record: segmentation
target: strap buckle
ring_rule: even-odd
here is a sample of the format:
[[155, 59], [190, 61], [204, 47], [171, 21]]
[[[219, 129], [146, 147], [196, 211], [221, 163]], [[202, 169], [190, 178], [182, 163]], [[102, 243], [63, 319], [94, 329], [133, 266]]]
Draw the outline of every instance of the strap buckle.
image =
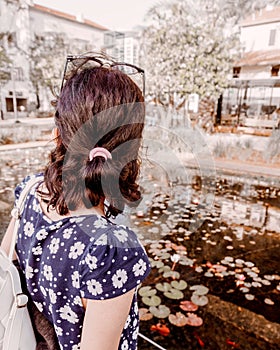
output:
[[22, 308], [27, 306], [28, 299], [27, 295], [26, 295], [22, 293], [16, 295], [16, 300], [17, 308]]

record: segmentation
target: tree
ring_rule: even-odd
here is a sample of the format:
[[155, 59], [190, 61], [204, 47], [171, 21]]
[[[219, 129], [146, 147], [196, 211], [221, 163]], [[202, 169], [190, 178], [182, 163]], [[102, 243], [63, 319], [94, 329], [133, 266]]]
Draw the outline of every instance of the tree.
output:
[[86, 51], [86, 43], [81, 41], [73, 40], [70, 41], [65, 34], [53, 32], [49, 32], [42, 35], [35, 35], [31, 45], [30, 56], [31, 67], [30, 74], [30, 78], [36, 92], [37, 100], [37, 108], [40, 108], [40, 89], [46, 89], [54, 94], [59, 93], [63, 70], [67, 53], [71, 52], [72, 53]]
[[30, 54], [30, 78], [35, 90], [37, 98], [37, 104], [36, 108], [40, 108], [40, 89], [47, 89], [53, 93], [55, 81], [58, 85], [60, 80], [67, 49], [66, 39], [63, 34], [57, 33], [49, 33], [43, 36], [35, 35], [31, 45]]
[[176, 104], [176, 98], [180, 97], [179, 107], [182, 103], [182, 99], [195, 92], [202, 98], [217, 100], [223, 91], [228, 85], [228, 75], [231, 71], [233, 63], [240, 51], [237, 23], [253, 9], [260, 9], [269, 3], [278, 4], [280, 0], [270, 1], [260, 0], [256, 1], [238, 0], [177, 0], [166, 2], [162, 2], [152, 7], [147, 16], [150, 24], [143, 32], [142, 64], [147, 72], [147, 92], [149, 97], [162, 104], [169, 106]]
[[147, 90], [149, 95], [162, 104], [167, 105], [174, 105], [176, 97], [186, 98], [190, 93], [196, 93], [201, 97], [218, 97], [223, 89], [227, 86], [227, 76], [234, 58], [233, 50], [237, 45], [237, 35], [225, 33], [224, 27], [213, 22], [206, 25], [206, 19], [199, 18], [195, 22], [190, 14], [189, 10], [184, 1], [176, 1], [171, 3], [167, 3], [165, 7], [157, 6], [152, 9], [149, 14], [152, 24], [143, 32], [144, 56], [143, 64], [146, 68], [147, 74]]

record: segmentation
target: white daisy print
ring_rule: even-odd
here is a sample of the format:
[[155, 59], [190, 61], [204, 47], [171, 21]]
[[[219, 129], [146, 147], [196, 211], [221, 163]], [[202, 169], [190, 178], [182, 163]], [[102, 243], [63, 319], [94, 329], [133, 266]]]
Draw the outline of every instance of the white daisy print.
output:
[[95, 244], [98, 245], [107, 245], [107, 236], [104, 234], [103, 234], [96, 240]]
[[115, 274], [114, 274], [112, 278], [113, 286], [116, 288], [122, 288], [123, 286], [126, 282], [128, 278], [127, 276], [127, 272], [123, 269], [118, 269], [120, 270], [117, 270]]
[[54, 293], [53, 289], [50, 289], [49, 291], [49, 295], [51, 303], [54, 304], [55, 304], [57, 300], [57, 296], [55, 292]]
[[94, 279], [89, 280], [91, 281], [87, 281], [87, 287], [89, 292], [94, 296], [96, 296], [103, 293], [103, 289], [101, 283], [100, 283]]
[[29, 222], [26, 222], [25, 226], [24, 224], [24, 234], [29, 237], [31, 237], [33, 235], [34, 231], [34, 227], [33, 223]]
[[42, 286], [40, 286], [40, 289], [42, 293], [44, 296], [45, 298], [47, 295], [47, 293], [44, 287]]
[[72, 275], [71, 276], [72, 280], [72, 284], [74, 288], [80, 288], [79, 272], [78, 271], [74, 271]]
[[47, 280], [51, 281], [53, 277], [52, 268], [52, 267], [48, 265], [44, 265], [43, 269], [43, 273], [45, 277]]
[[71, 218], [69, 221], [72, 223], [79, 223], [85, 220], [85, 217], [73, 217], [75, 218]]
[[36, 302], [34, 300], [34, 303], [40, 312], [44, 311], [43, 310], [43, 306], [42, 303]]
[[33, 202], [33, 210], [36, 212], [40, 212], [40, 205], [35, 199]]
[[32, 250], [33, 255], [41, 255], [42, 253], [42, 247], [40, 246], [35, 246], [37, 247], [33, 247]]
[[78, 296], [76, 296], [73, 300], [74, 305], [84, 306], [82, 304], [82, 301], [80, 297]]
[[46, 238], [48, 234], [48, 232], [44, 229], [42, 229], [38, 231], [36, 235], [36, 237], [38, 240], [42, 240]]
[[54, 224], [50, 226], [51, 231], [52, 230], [55, 230], [61, 227], [63, 223], [62, 221], [59, 221]]
[[62, 336], [63, 334], [63, 329], [60, 327], [56, 325], [54, 325], [55, 331], [58, 336]]
[[140, 259], [133, 267], [133, 272], [136, 277], [139, 276], [143, 276], [147, 268], [146, 262], [142, 259]]
[[25, 274], [26, 278], [29, 279], [33, 277], [34, 276], [33, 269], [31, 266], [27, 265], [26, 267]]
[[70, 238], [73, 231], [73, 228], [68, 228], [64, 230], [63, 233], [63, 238], [68, 239]]
[[98, 259], [96, 257], [89, 254], [88, 253], [85, 260], [89, 268], [90, 269], [92, 270], [97, 268], [97, 263]]
[[132, 339], [135, 340], [138, 338], [138, 329], [134, 330], [134, 331], [132, 335]]
[[66, 305], [63, 307], [62, 307], [59, 309], [60, 315], [61, 318], [66, 320], [71, 323], [74, 324], [78, 322], [78, 318], [76, 313], [72, 310], [70, 306]]
[[123, 229], [119, 230], [115, 230], [114, 233], [116, 237], [117, 237], [119, 241], [123, 243], [127, 241], [128, 233]]
[[69, 255], [68, 255], [70, 259], [77, 259], [79, 255], [80, 256], [83, 253], [85, 246], [86, 245], [81, 242], [77, 242], [72, 246], [70, 247], [70, 251]]
[[126, 340], [124, 340], [121, 347], [121, 350], [128, 350], [129, 349], [128, 346], [128, 341]]
[[132, 316], [128, 315], [126, 322], [124, 326], [124, 330], [125, 328], [126, 330], [129, 325], [131, 321], [131, 317]]
[[51, 241], [50, 246], [49, 244], [49, 249], [52, 254], [56, 254], [59, 248], [60, 239], [58, 238], [53, 238]]
[[80, 343], [72, 346], [72, 350], [80, 350]]
[[107, 221], [101, 218], [98, 218], [93, 224], [94, 227], [97, 228], [105, 228], [107, 225]]

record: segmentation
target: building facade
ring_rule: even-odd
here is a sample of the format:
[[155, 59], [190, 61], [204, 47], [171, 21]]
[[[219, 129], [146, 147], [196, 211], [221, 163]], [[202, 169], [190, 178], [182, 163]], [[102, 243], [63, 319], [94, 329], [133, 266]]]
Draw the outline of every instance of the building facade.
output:
[[[90, 51], [101, 51], [104, 46], [104, 34], [108, 29], [98, 24], [86, 19], [81, 15], [74, 16], [36, 4], [31, 0], [0, 0], [0, 38], [1, 48], [7, 55], [10, 61], [6, 68], [10, 73], [9, 81], [0, 81], [0, 94], [1, 108], [5, 117], [30, 115], [38, 109], [42, 112], [50, 110], [50, 102], [53, 98], [49, 81], [54, 73], [50, 70], [57, 69], [56, 78], [61, 78], [65, 61], [66, 54]], [[44, 72], [44, 77], [36, 76], [35, 71]]]
[[139, 30], [131, 31], [117, 32], [119, 31], [109, 31], [104, 34], [104, 48], [108, 54], [116, 60], [136, 65], [139, 65], [140, 47], [140, 43], [141, 27]]
[[241, 34], [240, 35], [243, 51], [241, 58], [234, 65], [229, 89], [223, 94], [222, 111], [222, 118], [230, 120], [231, 116], [237, 124], [242, 124], [250, 123], [250, 118], [265, 120], [275, 120], [276, 125], [280, 115], [280, 74], [279, 70], [280, 66], [280, 7], [277, 8], [267, 7], [265, 9], [253, 14], [244, 20], [240, 25]]

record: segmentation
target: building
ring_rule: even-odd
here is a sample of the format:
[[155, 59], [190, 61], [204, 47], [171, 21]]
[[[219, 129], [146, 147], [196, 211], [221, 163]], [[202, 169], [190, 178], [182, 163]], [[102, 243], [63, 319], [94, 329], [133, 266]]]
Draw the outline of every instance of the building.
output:
[[116, 31], [109, 31], [105, 33], [104, 38], [104, 47], [106, 50], [106, 52], [116, 60], [136, 65], [139, 65], [140, 45], [140, 40], [141, 30], [139, 27], [139, 30], [131, 31], [120, 32]]
[[[6, 68], [10, 73], [10, 80], [6, 82], [0, 82], [0, 103], [5, 117], [30, 115], [37, 109], [42, 112], [50, 110], [50, 102], [53, 97], [51, 92], [49, 80], [53, 77], [52, 69], [55, 68], [57, 80], [61, 79], [66, 55], [69, 51], [73, 53], [91, 51], [99, 51], [103, 49], [104, 39], [104, 34], [108, 29], [85, 18], [80, 14], [75, 16], [36, 4], [31, 0], [0, 0], [0, 43], [10, 59], [10, 64]], [[44, 73], [43, 80], [34, 78], [34, 73], [40, 68]]]
[[276, 126], [279, 121], [280, 113], [280, 74], [279, 70], [280, 66], [280, 7], [274, 8], [267, 6], [266, 8], [259, 11], [246, 18], [241, 22], [240, 27], [241, 32], [240, 37], [243, 49], [243, 53], [240, 59], [235, 63], [229, 89], [223, 94], [222, 109], [222, 121], [229, 121], [238, 124], [252, 124], [252, 119], [267, 120], [263, 124], [269, 126]]

